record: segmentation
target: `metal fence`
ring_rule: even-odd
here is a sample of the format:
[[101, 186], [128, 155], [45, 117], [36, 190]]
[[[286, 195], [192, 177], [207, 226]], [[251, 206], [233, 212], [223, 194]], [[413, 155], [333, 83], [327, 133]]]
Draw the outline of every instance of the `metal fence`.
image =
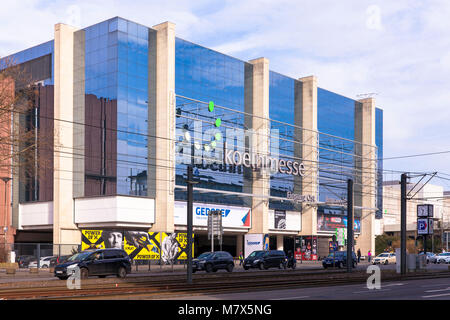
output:
[[62, 245], [47, 243], [16, 243], [12, 244], [0, 244], [0, 262], [14, 263], [18, 263], [19, 268], [30, 268], [34, 267], [36, 268], [51, 267], [58, 263], [60, 259], [74, 254], [75, 253], [81, 251], [81, 245], [75, 244], [66, 244]]

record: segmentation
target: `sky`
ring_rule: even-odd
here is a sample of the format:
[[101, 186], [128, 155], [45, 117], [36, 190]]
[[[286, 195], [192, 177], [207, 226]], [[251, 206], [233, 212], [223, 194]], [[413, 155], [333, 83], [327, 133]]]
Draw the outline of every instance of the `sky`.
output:
[[[22, 0], [18, 1], [2, 1], [0, 16], [0, 56], [7, 55], [34, 45], [53, 39], [54, 25], [60, 22], [83, 28], [118, 15], [150, 27], [165, 21], [176, 23], [176, 36], [247, 61], [264, 56], [270, 60], [270, 69], [294, 78], [316, 75], [320, 87], [354, 99], [369, 93], [376, 99], [376, 105], [384, 110], [384, 158], [417, 154], [450, 151], [450, 0], [413, 1], [409, 0], [383, 1], [347, 0], [338, 1], [332, 0], [258, 0], [182, 1], [160, 0], [142, 1], [90, 0], [70, 1]], [[450, 153], [431, 156], [384, 160], [384, 169], [406, 172], [438, 172], [450, 174]], [[450, 181], [435, 178], [432, 183], [443, 185], [445, 189], [450, 190]], [[386, 175], [384, 179], [398, 178], [394, 175]]]

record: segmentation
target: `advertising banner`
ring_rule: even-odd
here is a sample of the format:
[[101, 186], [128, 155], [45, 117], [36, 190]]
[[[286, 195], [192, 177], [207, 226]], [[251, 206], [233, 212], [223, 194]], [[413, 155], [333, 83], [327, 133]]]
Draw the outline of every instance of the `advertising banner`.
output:
[[275, 225], [274, 223], [275, 229], [279, 229], [284, 230], [286, 229], [286, 211], [284, 210], [274, 210], [274, 215]]
[[160, 252], [159, 233], [152, 232], [148, 233], [144, 231], [124, 231], [124, 249], [131, 259], [140, 260], [160, 260]]
[[122, 231], [112, 230], [82, 230], [82, 250], [93, 249], [118, 248], [122, 248], [123, 240], [123, 235]]
[[246, 258], [254, 251], [259, 250], [263, 250], [264, 246], [263, 234], [246, 234], [244, 239], [245, 243], [244, 250], [244, 257]]
[[[187, 233], [167, 233], [161, 232], [162, 240], [161, 242], [162, 256], [161, 258], [164, 264], [173, 264], [177, 260], [187, 260]], [[192, 255], [194, 252], [194, 243], [192, 246]], [[194, 239], [194, 234], [192, 236]]]
[[162, 259], [164, 263], [172, 263], [176, 260], [187, 260], [187, 255], [186, 251], [187, 243], [187, 233], [169, 233], [159, 232], [104, 230], [82, 230], [82, 250], [93, 249], [118, 248], [123, 248], [132, 260], [157, 260]]
[[[211, 204], [193, 203], [193, 226], [207, 226], [208, 219], [208, 215], [211, 210], [220, 210], [222, 214], [222, 226], [225, 228], [242, 228], [249, 229], [251, 226], [251, 208], [227, 206]], [[180, 202], [176, 201], [174, 211], [174, 223], [177, 225], [187, 225], [187, 202]]]
[[[318, 218], [317, 229], [320, 231], [333, 231], [337, 228], [347, 228], [347, 216], [343, 215], [334, 215], [321, 213], [317, 213], [317, 220]], [[361, 227], [360, 218], [354, 217], [354, 232], [359, 233], [361, 232]]]
[[[317, 255], [317, 237], [307, 236], [305, 236], [301, 238], [301, 255], [300, 259], [303, 260], [317, 260], [318, 256]], [[296, 249], [296, 255], [298, 255], [298, 251]]]

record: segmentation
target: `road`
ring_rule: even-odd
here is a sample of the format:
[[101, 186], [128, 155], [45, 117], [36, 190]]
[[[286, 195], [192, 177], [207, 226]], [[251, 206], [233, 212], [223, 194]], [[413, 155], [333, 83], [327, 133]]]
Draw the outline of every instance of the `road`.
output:
[[442, 279], [412, 280], [381, 283], [381, 289], [375, 289], [369, 290], [365, 284], [347, 285], [322, 287], [279, 290], [263, 291], [238, 293], [211, 295], [195, 295], [188, 297], [183, 296], [183, 300], [381, 300], [450, 300], [450, 278], [440, 278]]

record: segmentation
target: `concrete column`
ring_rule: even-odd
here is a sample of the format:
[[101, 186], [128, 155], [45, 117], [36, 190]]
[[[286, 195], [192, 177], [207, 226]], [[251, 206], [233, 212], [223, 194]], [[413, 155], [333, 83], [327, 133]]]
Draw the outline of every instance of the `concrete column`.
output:
[[[260, 58], [249, 61], [251, 68], [246, 68], [245, 83], [246, 84], [245, 111], [253, 116], [245, 116], [245, 123], [246, 127], [252, 130], [251, 138], [247, 146], [253, 153], [264, 155], [269, 155], [269, 149], [270, 126], [269, 117], [269, 60], [265, 58]], [[268, 233], [269, 227], [269, 216], [268, 197], [270, 194], [270, 174], [266, 169], [259, 172], [253, 171], [249, 173], [250, 179], [244, 179], [244, 192], [252, 193], [263, 197], [252, 197], [251, 203], [252, 209], [252, 226], [249, 233]]]
[[362, 216], [361, 221], [361, 232], [356, 245], [361, 249], [362, 255], [366, 255], [369, 249], [374, 255], [375, 251], [375, 205], [376, 171], [376, 155], [375, 132], [375, 99], [370, 98], [359, 100], [355, 105], [355, 139], [358, 143], [355, 143], [355, 166], [356, 172], [354, 193], [355, 191], [355, 205], [365, 208], [361, 210], [355, 210], [355, 216]]
[[86, 99], [85, 90], [85, 30], [79, 30], [74, 33], [74, 108], [73, 112], [74, 122], [74, 146], [76, 151], [76, 155], [74, 155], [74, 168], [73, 172], [74, 176], [73, 182], [74, 192], [74, 197], [83, 197], [85, 194], [84, 190], [85, 184], [85, 104]]
[[[296, 125], [302, 128], [296, 128], [296, 138], [302, 143], [301, 146], [296, 145], [294, 151], [296, 156], [300, 156], [305, 166], [305, 177], [296, 177], [294, 183], [294, 187], [300, 189], [298, 193], [305, 195], [314, 195], [318, 201], [318, 144], [317, 121], [317, 79], [314, 75], [309, 77], [300, 78], [295, 87], [295, 117]], [[317, 208], [303, 203], [302, 208], [302, 229], [299, 235], [317, 235]]]
[[155, 222], [151, 231], [174, 232], [174, 221], [173, 217], [174, 207], [175, 161], [175, 24], [168, 21], [153, 27], [149, 34], [149, 116], [148, 120], [149, 126], [149, 171], [148, 182], [149, 196], [155, 198]]
[[55, 120], [54, 127], [55, 132], [54, 145], [54, 195], [53, 208], [54, 212], [53, 239], [54, 244], [79, 244], [81, 241], [81, 234], [74, 223], [73, 176], [73, 125], [74, 89], [74, 36], [75, 28], [64, 24], [55, 24], [54, 57], [54, 117], [63, 121]]
[[278, 235], [276, 236], [277, 244], [277, 250], [283, 250], [284, 248], [284, 236], [282, 235]]

